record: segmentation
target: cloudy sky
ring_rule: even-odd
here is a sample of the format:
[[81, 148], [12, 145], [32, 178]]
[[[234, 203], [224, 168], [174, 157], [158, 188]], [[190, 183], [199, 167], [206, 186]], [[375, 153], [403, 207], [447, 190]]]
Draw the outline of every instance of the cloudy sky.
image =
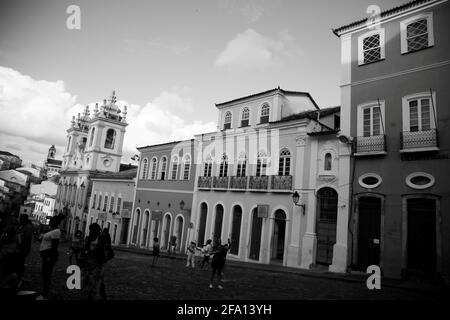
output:
[[[104, 100], [115, 88], [120, 105], [129, 106], [129, 124], [125, 140], [123, 162], [130, 162], [129, 157], [136, 153], [136, 147], [175, 140], [191, 138], [193, 134], [215, 130], [217, 118], [215, 104], [280, 86], [284, 89], [310, 92], [320, 107], [339, 105], [339, 76], [340, 50], [338, 38], [332, 34], [331, 29], [366, 17], [368, 5], [377, 5], [383, 10], [408, 2], [407, 0], [318, 0], [312, 1], [290, 0], [167, 0], [161, 1], [67, 0], [1, 0], [0, 5], [0, 150], [7, 150], [37, 164], [42, 164], [50, 145], [55, 144], [57, 148], [57, 158], [61, 157], [71, 116], [81, 112], [83, 106]], [[81, 9], [81, 30], [69, 30], [65, 24], [70, 15], [65, 11], [72, 3]]]

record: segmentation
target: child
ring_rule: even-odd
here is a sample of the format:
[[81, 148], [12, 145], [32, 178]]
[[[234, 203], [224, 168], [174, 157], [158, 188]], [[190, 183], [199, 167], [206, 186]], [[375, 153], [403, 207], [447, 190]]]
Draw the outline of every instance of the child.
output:
[[189, 267], [191, 263], [192, 268], [195, 268], [195, 256], [196, 244], [195, 242], [191, 242], [189, 247], [187, 249], [187, 262], [186, 267]]
[[154, 241], [153, 246], [152, 256], [153, 255], [152, 267], [154, 267], [158, 259], [160, 251], [160, 247], [159, 240], [156, 236], [153, 240]]
[[207, 240], [206, 244], [201, 250], [201, 251], [203, 255], [203, 259], [201, 263], [201, 268], [202, 270], [206, 262], [207, 266], [206, 270], [210, 269], [209, 268], [210, 252], [211, 254], [212, 248], [211, 244], [212, 240], [210, 239], [208, 240]]

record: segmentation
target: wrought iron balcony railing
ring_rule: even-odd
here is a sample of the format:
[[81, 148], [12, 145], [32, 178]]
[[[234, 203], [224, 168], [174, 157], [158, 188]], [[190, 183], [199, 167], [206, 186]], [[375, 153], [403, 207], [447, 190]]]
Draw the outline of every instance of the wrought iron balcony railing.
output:
[[201, 189], [211, 189], [212, 185], [212, 177], [204, 176], [199, 176], [198, 181], [198, 188]]
[[273, 175], [275, 176], [271, 176], [271, 180], [270, 189], [275, 190], [285, 190], [292, 191], [293, 177], [289, 175], [290, 176], [281, 176]]
[[249, 179], [249, 189], [258, 190], [267, 190], [268, 188], [268, 176], [250, 176]]
[[247, 177], [243, 176], [245, 177], [232, 176], [231, 178], [230, 176], [230, 189], [237, 189], [246, 190], [247, 188]]
[[229, 177], [214, 177], [213, 180], [213, 188], [218, 189], [228, 189]]
[[386, 152], [386, 136], [384, 135], [374, 135], [376, 136], [358, 137], [356, 138], [355, 149], [355, 153], [358, 154], [364, 154], [381, 153]]
[[437, 129], [432, 129], [428, 130], [409, 132], [401, 132], [400, 139], [401, 145], [401, 149], [407, 151], [413, 149], [420, 149], [416, 151], [420, 151], [421, 148], [426, 150], [439, 148], [438, 132]]

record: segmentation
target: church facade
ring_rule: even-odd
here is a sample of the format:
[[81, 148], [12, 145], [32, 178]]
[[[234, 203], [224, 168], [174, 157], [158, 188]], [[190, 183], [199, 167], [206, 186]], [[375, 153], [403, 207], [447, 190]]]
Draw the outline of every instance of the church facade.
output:
[[99, 174], [106, 173], [116, 173], [120, 171], [120, 164], [125, 130], [127, 126], [126, 117], [126, 105], [123, 112], [116, 104], [115, 91], [109, 100], [105, 99], [100, 107], [96, 104], [91, 117], [88, 105], [82, 115], [72, 118], [71, 125], [67, 132], [67, 141], [63, 156], [63, 160], [57, 194], [55, 208], [59, 214], [64, 214], [65, 218], [64, 229], [65, 233], [68, 237], [77, 230], [85, 231], [88, 226], [87, 218], [92, 190], [92, 178]]

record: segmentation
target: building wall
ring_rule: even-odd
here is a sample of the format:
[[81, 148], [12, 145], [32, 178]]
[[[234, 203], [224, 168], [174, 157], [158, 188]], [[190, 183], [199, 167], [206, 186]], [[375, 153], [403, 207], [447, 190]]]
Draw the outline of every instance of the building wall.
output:
[[[91, 221], [99, 223], [105, 229], [110, 222], [110, 234], [114, 245], [118, 245], [121, 244], [122, 224], [123, 219], [128, 219], [123, 217], [120, 213], [124, 206], [124, 202], [133, 202], [134, 188], [135, 184], [133, 180], [125, 180], [121, 181], [117, 180], [94, 180], [93, 182], [92, 193], [90, 199], [86, 228], [85, 232], [88, 233], [88, 229]], [[105, 198], [106, 194], [108, 197], [108, 201], [105, 212], [103, 211]], [[100, 210], [98, 210], [99, 206], [99, 196], [102, 195], [102, 202], [100, 205]], [[113, 209], [111, 211], [111, 197], [114, 197]], [[121, 197], [121, 204], [118, 208], [118, 198]], [[114, 226], [117, 225], [116, 234], [114, 238]], [[101, 219], [102, 212], [106, 219]], [[96, 202], [94, 205], [94, 194]], [[119, 214], [112, 214], [118, 212]]]
[[[450, 65], [448, 53], [450, 46], [448, 34], [450, 7], [447, 2], [421, 11], [433, 13], [434, 46], [414, 52], [401, 55], [400, 22], [421, 12], [415, 12], [381, 25], [385, 30], [385, 60], [358, 67], [358, 36], [367, 31], [354, 33], [351, 37], [351, 103], [351, 136], [358, 136], [357, 128], [358, 124], [357, 113], [358, 105], [377, 100], [384, 102], [384, 131], [386, 135], [386, 154], [381, 156], [358, 157], [354, 159], [354, 174], [352, 178], [354, 199], [353, 226], [350, 230], [350, 241], [355, 247], [349, 247], [350, 265], [355, 265], [358, 260], [358, 197], [365, 195], [376, 196], [383, 199], [381, 227], [380, 262], [384, 276], [400, 278], [408, 268], [407, 264], [408, 226], [407, 222], [406, 199], [411, 196], [423, 195], [436, 197], [438, 205], [436, 216], [436, 230], [437, 262], [436, 271], [449, 280], [450, 260], [450, 248], [446, 245], [450, 240], [450, 218], [447, 213], [450, 209], [449, 193], [450, 189], [447, 177], [450, 176], [449, 156], [450, 144], [450, 112], [448, 107], [450, 96], [446, 79], [450, 79]], [[435, 106], [439, 144], [439, 151], [429, 153], [417, 152], [401, 154], [400, 134], [404, 130], [403, 123], [402, 98], [408, 95], [423, 92], [428, 93], [431, 89], [435, 95]], [[420, 190], [412, 188], [405, 183], [407, 176], [416, 172], [423, 172], [433, 176], [435, 181], [431, 187]], [[365, 188], [358, 181], [362, 174], [375, 173], [381, 177], [381, 184], [374, 188]]]

